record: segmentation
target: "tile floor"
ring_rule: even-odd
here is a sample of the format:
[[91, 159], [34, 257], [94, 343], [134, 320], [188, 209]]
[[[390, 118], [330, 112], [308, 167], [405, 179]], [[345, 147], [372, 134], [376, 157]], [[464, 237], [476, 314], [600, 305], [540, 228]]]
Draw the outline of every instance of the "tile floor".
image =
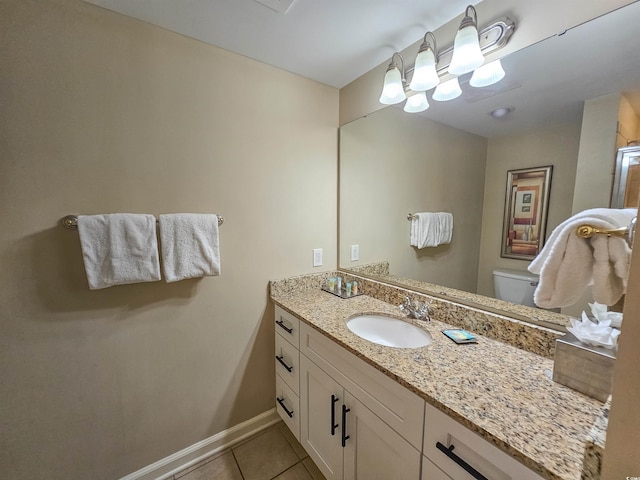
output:
[[231, 448], [205, 460], [176, 474], [168, 480], [326, 480], [283, 422], [280, 422]]

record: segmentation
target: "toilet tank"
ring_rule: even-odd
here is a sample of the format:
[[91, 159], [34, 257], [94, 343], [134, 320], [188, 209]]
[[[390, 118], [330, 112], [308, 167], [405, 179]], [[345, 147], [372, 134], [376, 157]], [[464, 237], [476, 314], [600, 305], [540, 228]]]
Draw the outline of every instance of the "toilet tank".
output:
[[539, 280], [539, 276], [526, 271], [507, 269], [495, 269], [493, 272], [495, 297], [512, 303], [535, 307], [533, 296], [534, 292]]

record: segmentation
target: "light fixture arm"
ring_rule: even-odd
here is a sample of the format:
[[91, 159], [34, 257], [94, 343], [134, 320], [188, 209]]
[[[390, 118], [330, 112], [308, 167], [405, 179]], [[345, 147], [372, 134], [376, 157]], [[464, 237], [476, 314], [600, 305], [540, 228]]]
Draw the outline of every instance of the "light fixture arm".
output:
[[[467, 6], [465, 12], [465, 16], [463, 19], [459, 28], [461, 29], [467, 26], [471, 25], [476, 27], [477, 29], [477, 13], [475, 9], [472, 5], [468, 5], [470, 6]], [[473, 20], [469, 14], [470, 10], [473, 14]]]
[[[434, 54], [436, 65], [439, 59], [436, 38], [432, 31], [427, 31], [424, 36], [423, 42], [419, 48], [418, 54], [431, 48]], [[433, 47], [431, 47], [431, 44], [428, 39], [429, 35], [432, 38]]]
[[391, 61], [387, 69], [387, 71], [394, 68], [398, 68], [398, 65], [394, 62], [394, 57], [397, 56], [400, 58], [400, 65], [401, 65], [399, 69], [401, 75], [401, 79], [403, 87], [406, 87], [406, 74], [404, 64], [404, 60], [402, 56], [399, 52], [394, 52], [394, 53], [391, 58]]

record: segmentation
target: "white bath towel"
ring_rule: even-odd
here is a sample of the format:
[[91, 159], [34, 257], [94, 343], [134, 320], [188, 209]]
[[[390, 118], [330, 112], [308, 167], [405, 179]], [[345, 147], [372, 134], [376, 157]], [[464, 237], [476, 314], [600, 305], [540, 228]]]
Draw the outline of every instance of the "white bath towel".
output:
[[414, 215], [411, 221], [410, 240], [410, 245], [418, 248], [433, 247], [443, 244], [450, 243], [452, 237], [453, 223], [453, 217], [451, 213], [443, 212], [432, 213], [430, 212], [421, 212]]
[[529, 271], [540, 275], [540, 282], [534, 294], [535, 304], [543, 308], [555, 308], [573, 305], [589, 285], [593, 285], [592, 294], [595, 301], [608, 305], [614, 305], [626, 291], [631, 250], [624, 239], [595, 234], [591, 239], [583, 239], [577, 236], [576, 230], [580, 225], [587, 224], [599, 228], [610, 229], [628, 226], [633, 217], [637, 214], [637, 209], [612, 209], [599, 208], [584, 211], [573, 216], [554, 229], [542, 250], [529, 266]]
[[220, 275], [220, 263], [218, 225], [218, 216], [213, 214], [190, 214], [172, 214], [160, 215], [160, 232], [163, 267], [166, 282], [170, 283], [191, 278]]
[[107, 214], [103, 215], [78, 216], [78, 228], [84, 263], [90, 289], [101, 289], [116, 285], [155, 281], [160, 280], [160, 272], [156, 231], [156, 220], [154, 216], [143, 214]]

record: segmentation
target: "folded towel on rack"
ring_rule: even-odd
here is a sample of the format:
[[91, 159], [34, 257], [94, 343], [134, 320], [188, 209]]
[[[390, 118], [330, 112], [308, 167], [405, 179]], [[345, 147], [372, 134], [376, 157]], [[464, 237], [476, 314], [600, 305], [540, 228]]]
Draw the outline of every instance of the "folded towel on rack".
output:
[[78, 229], [85, 269], [90, 289], [101, 289], [116, 285], [155, 281], [160, 280], [160, 272], [156, 231], [156, 220], [153, 215], [141, 214], [107, 214], [101, 215], [78, 216]]
[[190, 214], [168, 214], [159, 216], [161, 247], [164, 273], [166, 282], [170, 283], [191, 278], [220, 275], [220, 262], [218, 228], [218, 217], [214, 214]]
[[446, 244], [450, 243], [452, 237], [453, 223], [453, 217], [451, 213], [443, 212], [429, 213], [431, 212], [422, 212], [413, 215], [411, 222], [410, 239], [410, 245], [418, 248], [435, 247], [442, 244]]
[[529, 271], [540, 275], [539, 284], [534, 294], [534, 300], [537, 306], [544, 308], [555, 308], [573, 305], [581, 296], [588, 286], [592, 285], [592, 295], [596, 302], [608, 305], [614, 305], [626, 291], [631, 249], [625, 239], [596, 234], [591, 239], [584, 239], [577, 236], [576, 229], [580, 226], [586, 224], [599, 228], [610, 229], [628, 226], [632, 219], [637, 213], [637, 209], [613, 209], [599, 208], [583, 211], [573, 216], [554, 229], [542, 250], [529, 266]]

